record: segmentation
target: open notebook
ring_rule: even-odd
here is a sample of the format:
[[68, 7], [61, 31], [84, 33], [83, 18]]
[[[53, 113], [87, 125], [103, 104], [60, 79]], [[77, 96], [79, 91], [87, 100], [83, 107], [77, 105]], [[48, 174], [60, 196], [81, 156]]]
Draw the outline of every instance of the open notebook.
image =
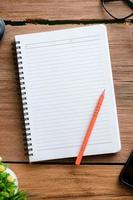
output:
[[104, 25], [95, 25], [93, 26], [88, 26], [63, 30], [29, 34], [15, 36], [19, 72], [23, 106], [25, 123], [28, 149], [29, 151], [29, 159], [31, 162], [45, 160], [77, 156], [99, 96], [104, 89], [106, 90], [105, 98], [88, 145], [85, 152], [85, 155], [90, 155], [110, 153], [116, 152], [120, 150], [120, 141], [118, 124], [111, 67], [106, 28]]

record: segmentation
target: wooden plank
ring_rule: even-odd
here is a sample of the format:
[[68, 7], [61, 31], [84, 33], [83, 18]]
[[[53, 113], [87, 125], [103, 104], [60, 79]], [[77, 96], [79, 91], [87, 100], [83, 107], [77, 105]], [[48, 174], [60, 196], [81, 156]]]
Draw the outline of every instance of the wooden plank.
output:
[[23, 164], [13, 164], [9, 166], [17, 174], [19, 181], [20, 187], [28, 193], [29, 200], [39, 200], [43, 199], [47, 200], [52, 199], [50, 200], [59, 199], [64, 200], [68, 199], [72, 200], [74, 199], [81, 200], [85, 200], [89, 199], [94, 200], [133, 200], [133, 190], [127, 188], [119, 183], [118, 178], [119, 174], [121, 170], [122, 166], [95, 166], [97, 165], [89, 166], [86, 165], [77, 167], [75, 166], [61, 165], [41, 165], [37, 164], [33, 165]]
[[[15, 35], [18, 34], [52, 30], [66, 28], [74, 27], [76, 25], [45, 26], [47, 25], [27, 25], [23, 26], [6, 26], [6, 34], [4, 39], [0, 45], [0, 96], [1, 94], [0, 103], [0, 123], [1, 127], [0, 132], [0, 153], [5, 160], [10, 161], [26, 161], [28, 157], [24, 156], [23, 139], [22, 135], [23, 133], [22, 126], [23, 128], [23, 119], [22, 115], [21, 102], [19, 90], [19, 84], [15, 74], [16, 70], [13, 63], [13, 57], [11, 51], [11, 41], [13, 41]], [[133, 108], [132, 104], [133, 100], [133, 63], [132, 54], [133, 46], [132, 39], [133, 25], [124, 24], [122, 25], [107, 25], [109, 38], [111, 57], [112, 61], [115, 86], [117, 103], [120, 126], [122, 145], [122, 149], [119, 153], [112, 155], [86, 157], [83, 161], [84, 163], [93, 162], [125, 162], [132, 148], [133, 134], [132, 135], [133, 127]], [[57, 162], [73, 162], [73, 159], [66, 159]]]
[[[99, 0], [47, 0], [37, 0], [39, 1], [33, 0], [18, 0], [20, 1], [12, 0], [13, 1], [7, 0], [1, 0], [0, 7], [0, 16], [6, 20], [18, 21], [19, 20], [30, 20], [28, 19], [37, 20], [47, 20], [51, 21], [56, 20], [95, 20], [100, 19], [98, 20], [108, 19], [112, 19], [103, 9], [101, 5], [101, 1]], [[126, 15], [124, 7], [118, 7], [119, 11]]]

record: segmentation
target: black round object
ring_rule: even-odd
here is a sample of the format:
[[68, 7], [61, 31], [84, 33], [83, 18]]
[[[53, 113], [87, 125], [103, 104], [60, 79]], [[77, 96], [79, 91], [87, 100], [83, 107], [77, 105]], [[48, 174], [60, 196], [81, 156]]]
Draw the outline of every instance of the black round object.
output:
[[5, 30], [5, 24], [3, 20], [0, 20], [0, 40], [1, 40], [4, 34]]

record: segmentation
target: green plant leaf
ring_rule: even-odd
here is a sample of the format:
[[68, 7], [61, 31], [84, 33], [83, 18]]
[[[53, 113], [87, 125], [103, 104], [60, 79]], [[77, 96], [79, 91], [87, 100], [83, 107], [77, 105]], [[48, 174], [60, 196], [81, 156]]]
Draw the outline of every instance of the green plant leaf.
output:
[[[0, 173], [0, 200], [27, 200], [27, 197], [26, 193], [25, 193], [20, 190], [19, 189], [16, 193], [17, 187], [15, 184], [15, 181], [11, 182], [10, 182], [7, 177], [10, 175], [10, 174], [5, 171], [4, 171]], [[3, 165], [5, 168], [6, 170], [7, 166], [8, 165], [4, 164], [1, 160], [0, 165]]]

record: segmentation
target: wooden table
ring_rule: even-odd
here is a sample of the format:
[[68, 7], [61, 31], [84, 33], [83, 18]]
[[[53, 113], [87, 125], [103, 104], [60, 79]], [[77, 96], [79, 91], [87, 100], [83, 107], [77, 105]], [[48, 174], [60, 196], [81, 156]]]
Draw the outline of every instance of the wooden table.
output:
[[[96, 200], [129, 200], [133, 199], [133, 191], [121, 185], [118, 180], [119, 174], [129, 154], [133, 148], [133, 24], [131, 19], [126, 23], [118, 23], [106, 14], [101, 7], [100, 0], [27, 0], [1, 0], [0, 7], [0, 16], [6, 21], [6, 33], [4, 38], [0, 45], [0, 154], [4, 159], [16, 173], [19, 179], [20, 187], [27, 192], [30, 200], [51, 199], [51, 200], [58, 199], [63, 200], [67, 199], [72, 200], [72, 199], [83, 200], [87, 199]], [[42, 31], [48, 31], [58, 29], [81, 26], [95, 23], [106, 23], [108, 31], [111, 57], [113, 69], [113, 73], [116, 95], [122, 145], [122, 150], [118, 153], [113, 155], [93, 156], [84, 158], [83, 163], [79, 168], [74, 166], [74, 159], [66, 159], [49, 162], [45, 162], [40, 164], [29, 164], [27, 158], [24, 154], [23, 137], [23, 119], [19, 85], [13, 60], [11, 48], [11, 44], [16, 34], [28, 33]]]

